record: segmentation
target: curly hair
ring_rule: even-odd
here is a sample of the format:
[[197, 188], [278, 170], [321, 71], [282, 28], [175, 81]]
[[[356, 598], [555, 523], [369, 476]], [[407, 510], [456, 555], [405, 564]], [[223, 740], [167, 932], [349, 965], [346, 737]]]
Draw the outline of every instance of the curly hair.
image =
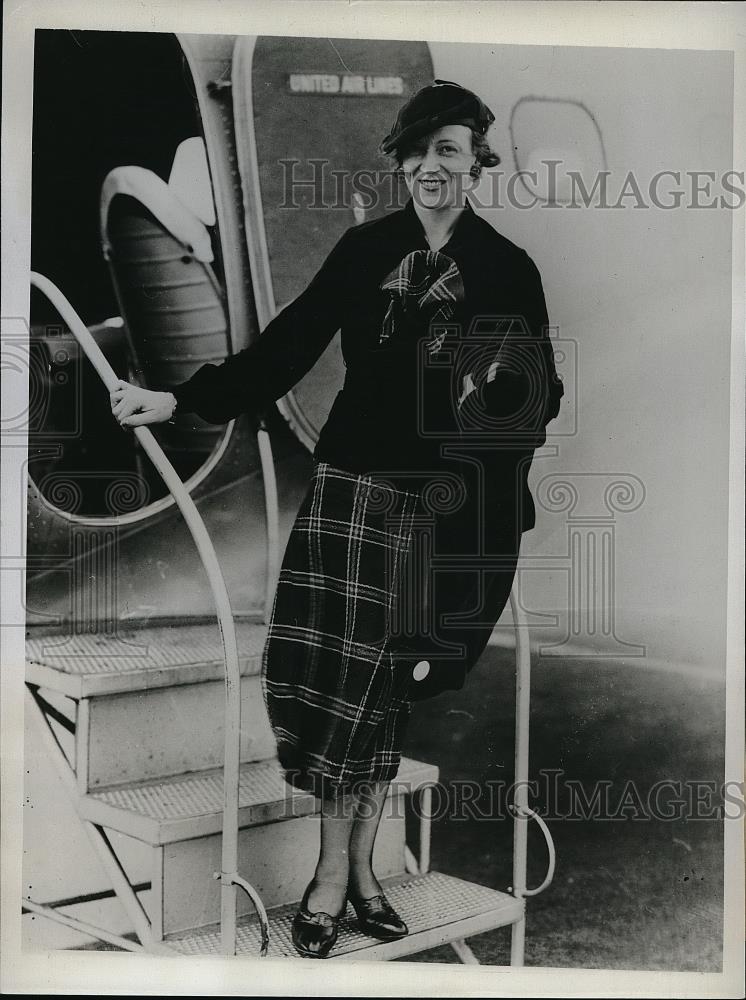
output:
[[478, 172], [476, 173], [481, 173], [482, 169], [497, 166], [501, 161], [500, 157], [491, 148], [485, 136], [472, 130], [472, 151], [477, 158]]
[[[477, 162], [471, 169], [472, 176], [479, 176], [485, 167], [490, 168], [498, 165], [501, 161], [500, 157], [494, 152], [485, 136], [471, 128], [472, 144], [472, 152], [476, 158]], [[408, 154], [406, 146], [394, 149], [391, 154], [396, 164], [397, 169], [401, 168], [404, 160]]]

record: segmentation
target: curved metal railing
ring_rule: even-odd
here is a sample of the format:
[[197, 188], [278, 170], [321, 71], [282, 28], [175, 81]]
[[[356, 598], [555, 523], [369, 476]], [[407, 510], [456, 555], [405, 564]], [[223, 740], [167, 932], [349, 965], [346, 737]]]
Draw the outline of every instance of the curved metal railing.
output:
[[[252, 900], [261, 924], [262, 938], [261, 956], [266, 955], [268, 944], [268, 926], [266, 913], [256, 892], [237, 872], [238, 852], [238, 817], [240, 742], [240, 675], [235, 625], [226, 584], [213, 546], [204, 523], [189, 493], [150, 430], [145, 426], [134, 426], [133, 431], [172, 495], [186, 522], [206, 571], [215, 602], [225, 662], [225, 718], [224, 793], [221, 870], [221, 950], [224, 955], [236, 955], [236, 889], [240, 886]], [[49, 299], [66, 323], [109, 391], [115, 390], [119, 379], [88, 329], [64, 295], [48, 278], [36, 272], [31, 272], [31, 283]]]
[[524, 887], [522, 893], [524, 897], [534, 896], [539, 894], [547, 888], [553, 880], [556, 862], [556, 852], [551, 832], [542, 817], [534, 810], [529, 807], [513, 805], [510, 809], [516, 817], [532, 819], [536, 821], [544, 837], [548, 853], [548, 863], [547, 872], [543, 881], [537, 887], [530, 889]]
[[[530, 692], [531, 678], [531, 661], [527, 622], [519, 604], [515, 580], [510, 593], [510, 603], [516, 636], [516, 720], [514, 790], [514, 802], [511, 807], [515, 820], [513, 842], [513, 879], [512, 894], [519, 899], [539, 894], [552, 882], [555, 865], [555, 851], [551, 833], [542, 819], [528, 804]], [[528, 821], [529, 817], [536, 820], [545, 838], [549, 854], [549, 868], [544, 881], [535, 890], [526, 887]], [[511, 966], [522, 966], [525, 941], [525, 915], [513, 927], [511, 943]]]

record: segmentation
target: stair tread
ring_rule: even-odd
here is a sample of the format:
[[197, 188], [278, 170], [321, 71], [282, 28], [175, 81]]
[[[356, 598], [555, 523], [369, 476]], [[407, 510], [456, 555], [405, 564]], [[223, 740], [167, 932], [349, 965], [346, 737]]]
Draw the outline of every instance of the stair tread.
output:
[[[223, 772], [221, 767], [204, 771], [140, 781], [90, 792], [79, 800], [79, 811], [82, 817], [151, 843], [165, 843], [218, 832], [222, 827], [223, 792]], [[274, 759], [241, 764], [239, 779], [239, 817], [242, 827], [308, 815], [317, 811], [317, 800], [308, 792], [293, 788], [285, 782], [278, 760]], [[406, 792], [437, 781], [439, 772], [436, 766], [404, 757], [396, 777], [391, 784], [389, 793]]]
[[[217, 621], [193, 624], [141, 625], [132, 628], [121, 622], [118, 635], [87, 634], [64, 636], [29, 636], [26, 641], [27, 681], [57, 690], [74, 697], [84, 697], [211, 680], [222, 680], [224, 673], [223, 646]], [[246, 675], [259, 672], [268, 626], [257, 620], [239, 620], [235, 622], [240, 671]]]
[[[340, 923], [338, 939], [329, 959], [388, 960], [428, 949], [441, 944], [509, 924], [520, 918], [525, 910], [523, 901], [503, 892], [437, 872], [430, 872], [424, 875], [397, 877], [381, 880], [388, 899], [407, 924], [410, 932], [405, 938], [392, 942], [382, 942], [365, 935], [358, 930], [354, 912], [350, 905]], [[267, 958], [300, 957], [292, 944], [291, 924], [299, 903], [269, 909], [270, 939]], [[176, 933], [166, 938], [166, 943], [181, 955], [221, 954], [219, 924], [204, 928]], [[239, 955], [258, 957], [261, 943], [259, 922], [253, 914], [238, 920], [236, 951]]]

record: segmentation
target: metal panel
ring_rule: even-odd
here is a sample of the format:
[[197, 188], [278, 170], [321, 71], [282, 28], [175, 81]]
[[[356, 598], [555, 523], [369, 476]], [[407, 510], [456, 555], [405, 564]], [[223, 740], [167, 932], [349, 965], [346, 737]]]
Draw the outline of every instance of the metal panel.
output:
[[[221, 766], [224, 752], [224, 686], [217, 682], [193, 684], [98, 698], [89, 700], [90, 722], [89, 789], [154, 778], [183, 774]], [[241, 734], [240, 755], [242, 761], [264, 760], [274, 756], [276, 747], [264, 706], [259, 677], [243, 677], [241, 685]]]
[[[275, 906], [299, 899], [312, 876], [319, 848], [319, 816], [309, 816], [288, 822], [244, 829], [240, 832], [238, 870], [257, 890], [265, 906]], [[215, 836], [179, 842], [164, 848], [163, 897], [165, 901], [163, 918], [165, 934], [218, 922], [220, 910], [220, 886], [212, 874], [220, 869], [220, 836]], [[379, 877], [403, 874], [405, 826], [403, 804], [390, 799], [380, 826], [374, 854], [374, 863]], [[238, 898], [239, 916], [254, 912], [250, 900], [242, 892]]]
[[89, 736], [90, 728], [90, 715], [89, 711], [90, 703], [87, 699], [82, 699], [77, 702], [76, 717], [75, 750], [75, 769], [77, 789], [79, 794], [84, 795], [89, 787], [89, 774], [90, 752]]
[[[364, 219], [377, 217], [399, 206], [389, 165], [376, 153], [379, 140], [389, 132], [401, 101], [433, 79], [433, 65], [428, 43], [398, 40], [338, 39], [330, 46], [326, 38], [265, 36], [237, 38], [232, 70], [237, 162], [244, 191], [245, 225], [258, 321], [263, 330], [276, 312], [302, 291], [344, 230]], [[339, 344], [334, 341], [307, 375], [277, 405], [298, 437], [311, 451], [345, 372]], [[301, 93], [289, 83], [291, 75], [308, 73], [337, 75], [344, 66], [348, 84], [362, 83], [362, 92], [340, 81], [339, 92]], [[365, 86], [364, 81], [384, 77], [399, 84], [394, 91]], [[312, 204], [302, 180], [317, 176], [314, 164], [322, 166]], [[358, 214], [375, 186], [378, 193], [368, 211]], [[290, 189], [282, 164], [289, 166], [288, 176], [297, 187]], [[365, 195], [356, 185], [365, 175]], [[343, 177], [342, 191], [335, 185]], [[319, 125], [308, 129], [310, 120]]]
[[152, 851], [151, 888], [148, 910], [151, 922], [151, 929], [154, 940], [162, 941], [164, 934], [164, 927], [163, 916], [165, 904], [164, 886], [165, 848], [156, 846]]

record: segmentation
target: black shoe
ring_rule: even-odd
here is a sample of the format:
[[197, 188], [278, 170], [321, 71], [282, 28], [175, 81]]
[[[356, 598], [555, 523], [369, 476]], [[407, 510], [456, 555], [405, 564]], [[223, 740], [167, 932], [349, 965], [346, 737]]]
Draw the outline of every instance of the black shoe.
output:
[[405, 936], [409, 933], [408, 927], [389, 903], [382, 891], [380, 894], [364, 899], [352, 893], [348, 896], [357, 914], [360, 929], [365, 933], [381, 940], [395, 940]]
[[346, 910], [346, 900], [339, 915], [332, 915], [323, 911], [312, 912], [308, 910], [307, 901], [316, 880], [312, 879], [305, 892], [298, 911], [293, 919], [292, 928], [292, 940], [297, 950], [302, 956], [310, 958], [326, 958], [337, 940], [339, 920]]

